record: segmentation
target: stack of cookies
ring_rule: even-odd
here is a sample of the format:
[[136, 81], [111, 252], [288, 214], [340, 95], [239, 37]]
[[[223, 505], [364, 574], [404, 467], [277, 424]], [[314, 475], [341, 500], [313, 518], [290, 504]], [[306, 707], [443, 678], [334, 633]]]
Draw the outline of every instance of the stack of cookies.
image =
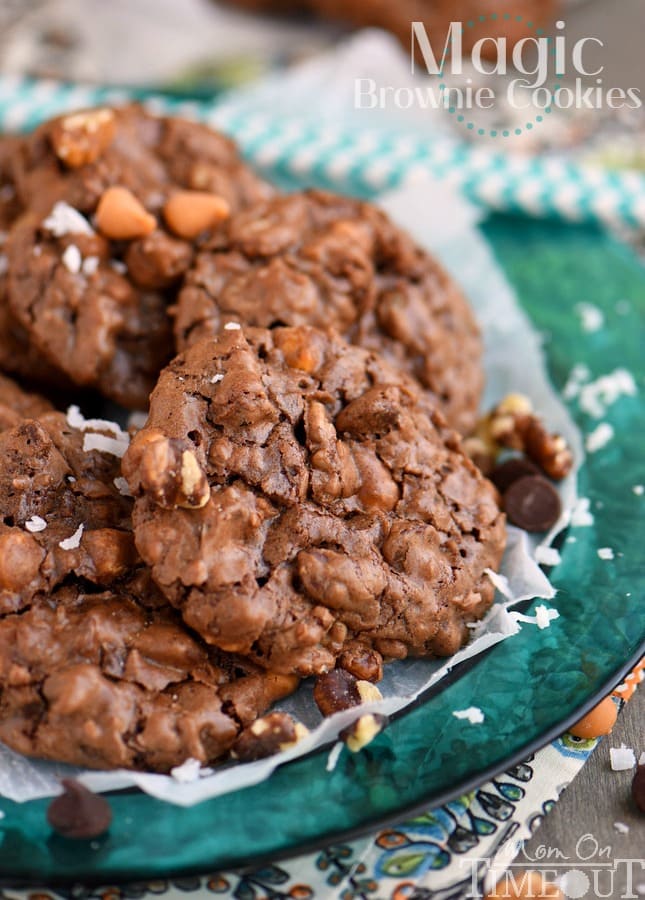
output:
[[[262, 717], [272, 703], [295, 690], [301, 678], [316, 677], [316, 699], [325, 714], [372, 697], [385, 660], [453, 655], [468, 639], [468, 625], [484, 616], [495, 590], [486, 572], [499, 566], [506, 538], [496, 490], [462, 451], [460, 437], [475, 426], [482, 381], [480, 338], [472, 314], [456, 285], [430, 256], [373, 205], [318, 191], [281, 195], [246, 167], [229, 139], [203, 126], [130, 108], [83, 111], [45, 124], [30, 136], [0, 143], [0, 216], [4, 242], [0, 297], [0, 369], [0, 395], [0, 740], [22, 753], [98, 768], [124, 767], [165, 772], [192, 757], [205, 765], [230, 757], [253, 759], [296, 742], [303, 730], [281, 712]], [[123, 409], [122, 425], [81, 415], [109, 402]], [[126, 410], [146, 411], [126, 428]]]

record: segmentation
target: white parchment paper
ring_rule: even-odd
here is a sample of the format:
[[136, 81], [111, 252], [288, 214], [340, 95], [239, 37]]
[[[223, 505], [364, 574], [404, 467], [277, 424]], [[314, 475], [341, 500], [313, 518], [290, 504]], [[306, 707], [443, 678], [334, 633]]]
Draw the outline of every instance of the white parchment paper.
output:
[[[381, 205], [423, 245], [437, 255], [462, 286], [474, 308], [484, 335], [487, 384], [484, 402], [486, 408], [511, 391], [527, 394], [550, 426], [568, 439], [579, 465], [583, 455], [580, 434], [548, 381], [538, 335], [519, 307], [513, 293], [484, 239], [476, 228], [478, 214], [445, 183], [434, 182], [424, 175], [381, 199]], [[61, 776], [76, 776], [93, 790], [102, 791], [134, 786], [174, 804], [185, 806], [263, 781], [280, 764], [335, 740], [339, 731], [356, 718], [356, 710], [349, 710], [322, 721], [311, 696], [312, 686], [305, 682], [296, 694], [278, 706], [293, 713], [311, 729], [309, 736], [295, 747], [270, 759], [204, 770], [188, 784], [170, 776], [125, 771], [97, 772], [28, 759], [0, 745], [0, 795], [20, 802], [59, 793]], [[380, 688], [385, 699], [361, 708], [361, 712], [375, 710], [387, 715], [399, 710], [444, 676], [454, 665], [517, 633], [521, 627], [558, 627], [557, 611], [546, 607], [538, 617], [523, 616], [509, 608], [516, 602], [535, 597], [551, 600], [556, 592], [533, 557], [538, 540], [511, 526], [501, 573], [495, 580], [499, 596], [486, 618], [474, 627], [472, 642], [448, 661], [407, 660], [389, 665]], [[567, 523], [576, 500], [575, 472], [559, 486], [564, 510], [560, 521], [541, 543], [546, 546]], [[472, 706], [479, 706], [477, 696], [471, 697]]]

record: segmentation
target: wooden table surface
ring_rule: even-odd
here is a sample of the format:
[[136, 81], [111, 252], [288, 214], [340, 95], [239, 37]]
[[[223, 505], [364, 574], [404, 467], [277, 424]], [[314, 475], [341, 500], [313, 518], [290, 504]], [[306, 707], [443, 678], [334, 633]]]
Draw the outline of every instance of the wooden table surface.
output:
[[[645, 897], [645, 813], [639, 812], [631, 797], [631, 787], [634, 771], [614, 772], [610, 766], [609, 748], [623, 744], [635, 750], [637, 759], [645, 749], [645, 684], [641, 686], [624, 709], [612, 734], [602, 740], [580, 773], [545, 819], [525, 848], [526, 868], [541, 869], [541, 864], [527, 861], [539, 858], [539, 848], [546, 848], [551, 861], [563, 863], [556, 868], [565, 872], [576, 869], [589, 879], [590, 885], [586, 893], [574, 893], [579, 898], [607, 897], [612, 899]], [[600, 866], [580, 860], [579, 856], [591, 856], [595, 840], [599, 848], [611, 848], [602, 859], [603, 863], [612, 862], [613, 866]], [[632, 859], [633, 881], [632, 893], [628, 891], [628, 865], [623, 863], [615, 864], [618, 859]], [[616, 821], [629, 827], [629, 832], [623, 835], [615, 827]], [[576, 875], [581, 890], [585, 881]]]

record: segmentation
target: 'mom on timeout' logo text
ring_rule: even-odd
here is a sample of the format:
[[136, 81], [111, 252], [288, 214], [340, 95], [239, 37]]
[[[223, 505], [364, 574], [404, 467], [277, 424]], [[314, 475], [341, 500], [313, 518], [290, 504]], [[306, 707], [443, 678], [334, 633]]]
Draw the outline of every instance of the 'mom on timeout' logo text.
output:
[[[445, 35], [429, 34], [423, 22], [411, 22], [410, 66], [412, 75], [429, 76], [419, 78], [404, 86], [379, 85], [375, 78], [355, 78], [354, 103], [356, 109], [416, 108], [420, 110], [445, 109], [452, 113], [464, 111], [493, 110], [501, 102], [542, 122], [534, 113], [549, 112], [554, 109], [636, 109], [643, 106], [638, 88], [606, 87], [602, 76], [604, 65], [590, 59], [592, 46], [603, 48], [604, 42], [598, 37], [583, 37], [573, 42], [567, 41], [565, 21], [556, 22], [554, 36], [545, 36], [540, 29], [510, 45], [505, 36], [495, 36], [490, 33], [498, 17], [492, 15], [475, 22], [451, 22]], [[462, 52], [464, 28], [475, 29], [481, 25], [485, 19], [486, 34], [474, 42], [466, 61]]]

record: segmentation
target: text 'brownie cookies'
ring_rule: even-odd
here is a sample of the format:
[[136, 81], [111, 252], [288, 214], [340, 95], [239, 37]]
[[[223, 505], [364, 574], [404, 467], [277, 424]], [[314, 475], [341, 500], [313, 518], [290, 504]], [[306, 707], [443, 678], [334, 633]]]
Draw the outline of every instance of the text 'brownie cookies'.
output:
[[465, 434], [474, 424], [482, 387], [481, 343], [473, 315], [458, 287], [437, 262], [372, 204], [319, 191], [276, 196], [232, 216], [214, 231], [188, 271], [177, 304], [175, 334], [179, 351], [205, 336], [213, 336], [229, 321], [260, 327], [308, 325], [324, 328], [333, 327], [352, 343], [380, 352], [387, 360], [414, 376], [444, 413], [450, 425]]
[[458, 439], [412, 381], [374, 353], [309, 327], [257, 329], [229, 325], [217, 338], [202, 340], [177, 357], [163, 373], [152, 396], [148, 422], [134, 439], [123, 460], [123, 471], [136, 498], [133, 519], [137, 546], [162, 591], [181, 612], [186, 623], [217, 647], [247, 656], [273, 671], [309, 675], [330, 669], [347, 644], [370, 646], [387, 658], [452, 654], [467, 640], [467, 623], [481, 617], [492, 602], [494, 589], [484, 570], [498, 566], [505, 542], [504, 518], [496, 503], [495, 490], [462, 453]]
[[74, 384], [94, 388], [128, 408], [144, 408], [159, 371], [172, 355], [172, 337], [167, 308], [174, 299], [181, 277], [192, 261], [194, 237], [227, 214], [271, 194], [272, 190], [243, 164], [232, 141], [202, 125], [179, 119], [153, 117], [135, 106], [118, 110], [98, 109], [77, 113], [48, 122], [17, 144], [10, 165], [17, 200], [26, 213], [13, 227], [6, 248], [8, 263], [7, 306], [31, 345]]

